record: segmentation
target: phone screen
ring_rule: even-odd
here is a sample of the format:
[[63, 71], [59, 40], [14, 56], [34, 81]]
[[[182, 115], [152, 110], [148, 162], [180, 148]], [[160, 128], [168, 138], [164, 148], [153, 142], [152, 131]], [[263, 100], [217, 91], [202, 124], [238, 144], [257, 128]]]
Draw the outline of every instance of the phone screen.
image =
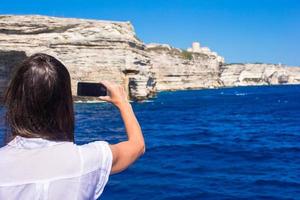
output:
[[102, 96], [106, 96], [107, 94], [107, 90], [105, 86], [103, 84], [99, 83], [82, 82], [78, 82], [77, 87], [77, 95], [80, 96], [95, 96], [93, 97]]

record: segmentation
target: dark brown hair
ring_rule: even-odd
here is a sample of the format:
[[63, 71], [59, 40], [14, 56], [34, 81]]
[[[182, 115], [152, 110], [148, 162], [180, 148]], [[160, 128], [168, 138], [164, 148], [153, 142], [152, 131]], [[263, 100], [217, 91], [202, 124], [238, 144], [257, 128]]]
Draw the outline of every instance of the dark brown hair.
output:
[[5, 120], [9, 131], [7, 132], [6, 137], [8, 141], [18, 135], [23, 137], [32, 138], [42, 138], [57, 141], [74, 141], [74, 124], [73, 101], [72, 97], [70, 76], [66, 67], [59, 61], [55, 58], [46, 54], [38, 53], [26, 58], [16, 70], [13, 75], [8, 87], [5, 92], [4, 97], [4, 104], [6, 108]]

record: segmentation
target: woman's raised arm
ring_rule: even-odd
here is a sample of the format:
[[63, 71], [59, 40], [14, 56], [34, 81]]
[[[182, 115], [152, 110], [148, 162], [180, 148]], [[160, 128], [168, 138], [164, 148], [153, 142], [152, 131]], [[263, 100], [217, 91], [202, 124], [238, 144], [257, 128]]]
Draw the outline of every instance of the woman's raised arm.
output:
[[99, 98], [102, 100], [107, 101], [112, 103], [119, 109], [122, 119], [124, 123], [127, 135], [128, 140], [110, 146], [113, 156], [113, 161], [111, 173], [117, 173], [122, 171], [130, 165], [145, 152], [145, 145], [144, 138], [142, 133], [141, 128], [136, 118], [130, 103], [128, 102], [127, 95], [123, 87], [114, 83], [106, 81], [100, 82], [107, 88], [108, 94], [107, 96], [100, 96]]

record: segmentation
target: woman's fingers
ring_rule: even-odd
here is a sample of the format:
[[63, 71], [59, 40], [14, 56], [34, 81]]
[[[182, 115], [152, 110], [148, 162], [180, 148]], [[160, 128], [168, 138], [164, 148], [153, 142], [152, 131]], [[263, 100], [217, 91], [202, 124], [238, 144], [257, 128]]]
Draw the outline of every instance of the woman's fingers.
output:
[[99, 82], [104, 85], [107, 89], [107, 90], [111, 90], [111, 89], [113, 85], [114, 84], [108, 81], [104, 80]]
[[102, 83], [107, 89], [107, 96], [98, 97], [102, 100], [107, 101], [112, 103], [116, 106], [118, 107], [124, 103], [128, 103], [128, 101], [127, 97], [126, 92], [123, 86], [115, 83], [104, 80], [104, 81], [99, 82]]
[[101, 100], [111, 102], [111, 100], [110, 96], [99, 96], [98, 98]]

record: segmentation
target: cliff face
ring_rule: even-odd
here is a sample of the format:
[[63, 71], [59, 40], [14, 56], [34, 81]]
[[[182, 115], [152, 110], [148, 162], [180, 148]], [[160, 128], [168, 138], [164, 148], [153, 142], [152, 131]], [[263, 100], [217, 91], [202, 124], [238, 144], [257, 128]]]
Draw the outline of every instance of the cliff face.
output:
[[101, 80], [112, 80], [118, 83], [125, 85], [132, 98], [141, 99], [146, 98], [152, 94], [154, 89], [153, 76], [150, 60], [144, 49], [144, 44], [136, 38], [132, 25], [128, 22], [116, 22], [59, 18], [40, 16], [0, 16], [0, 67], [1, 71], [0, 76], [1, 86], [5, 85], [9, 79], [15, 63], [20, 60], [37, 52], [41, 52], [53, 55], [61, 60], [67, 67], [71, 75], [72, 93], [76, 96], [78, 81], [84, 81], [97, 82]]
[[197, 88], [212, 88], [219, 87], [223, 86], [219, 78], [220, 74], [220, 62], [215, 55], [211, 55], [203, 53], [193, 53], [170, 47], [169, 45], [149, 44], [146, 49], [149, 53], [153, 66], [153, 70], [156, 75], [156, 89], [160, 91], [163, 90], [175, 90]]
[[220, 80], [223, 82], [224, 86], [230, 87], [235, 86], [263, 85], [289, 84], [300, 84], [300, 67], [289, 67], [280, 65], [268, 64], [231, 64], [227, 65], [223, 65], [221, 68], [221, 73]]
[[72, 90], [75, 100], [93, 100], [93, 98], [87, 98], [77, 97], [77, 81], [97, 82], [103, 80], [111, 80], [123, 85], [132, 99], [141, 100], [153, 96], [156, 91], [201, 88], [211, 88], [228, 86], [247, 85], [292, 83], [300, 83], [300, 68], [294, 67], [284, 67], [277, 65], [253, 64], [223, 65], [224, 59], [206, 47], [200, 47], [200, 43], [193, 43], [193, 47], [188, 49], [187, 51], [160, 44], [152, 44], [146, 45], [136, 37], [133, 27], [129, 22], [117, 22], [48, 17], [44, 16], [17, 16], [1, 15], [0, 20], [0, 94], [5, 89], [17, 64], [26, 57], [38, 52], [46, 53], [54, 56], [61, 60], [69, 70], [71, 77]]

